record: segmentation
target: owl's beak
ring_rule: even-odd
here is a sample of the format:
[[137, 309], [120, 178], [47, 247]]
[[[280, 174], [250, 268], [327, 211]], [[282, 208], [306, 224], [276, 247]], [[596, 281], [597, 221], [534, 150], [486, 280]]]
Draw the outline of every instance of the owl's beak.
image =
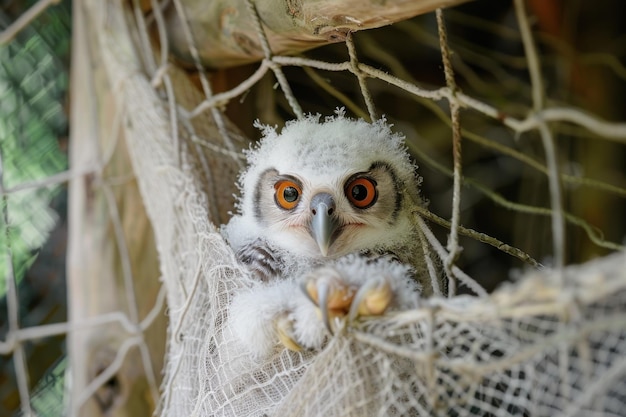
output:
[[334, 240], [334, 235], [338, 225], [337, 218], [335, 212], [336, 206], [333, 198], [329, 193], [322, 192], [313, 196], [310, 206], [311, 212], [313, 216], [310, 225], [310, 233], [315, 240], [323, 256], [327, 256], [329, 248]]

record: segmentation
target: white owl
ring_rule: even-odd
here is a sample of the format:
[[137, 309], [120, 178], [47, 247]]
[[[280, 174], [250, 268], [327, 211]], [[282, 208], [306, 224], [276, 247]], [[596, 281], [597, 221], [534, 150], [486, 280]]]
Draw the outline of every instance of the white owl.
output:
[[334, 327], [335, 320], [353, 320], [360, 315], [381, 314], [389, 308], [409, 308], [416, 305], [419, 295], [432, 295], [432, 286], [423, 266], [423, 254], [413, 211], [414, 206], [423, 204], [419, 194], [420, 179], [406, 149], [403, 137], [392, 132], [384, 120], [373, 123], [347, 118], [340, 109], [334, 117], [309, 116], [286, 124], [279, 134], [274, 128], [261, 126], [263, 137], [257, 147], [247, 152], [248, 168], [240, 176], [241, 197], [238, 204], [239, 211], [223, 229], [224, 236], [258, 282], [254, 287], [235, 296], [230, 311], [231, 323], [235, 332], [255, 355], [265, 356], [282, 343], [291, 349], [320, 348]]

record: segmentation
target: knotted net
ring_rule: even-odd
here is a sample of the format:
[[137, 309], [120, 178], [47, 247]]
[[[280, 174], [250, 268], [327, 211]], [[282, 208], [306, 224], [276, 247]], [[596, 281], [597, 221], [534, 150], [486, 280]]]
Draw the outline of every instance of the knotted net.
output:
[[[624, 254], [618, 255], [580, 267], [528, 273], [519, 282], [502, 287], [489, 297], [462, 296], [424, 300], [421, 308], [347, 326], [320, 352], [295, 353], [283, 349], [268, 359], [254, 360], [237, 342], [227, 326], [229, 303], [237, 290], [251, 285], [250, 279], [236, 263], [233, 254], [211, 222], [211, 190], [203, 181], [202, 172], [212, 148], [198, 150], [179, 108], [174, 112], [155, 90], [144, 73], [138, 70], [133, 49], [120, 54], [119, 41], [115, 41], [108, 64], [125, 110], [127, 140], [148, 212], [153, 221], [170, 312], [169, 344], [161, 412], [164, 416], [200, 415], [360, 416], [370, 415], [621, 415], [626, 405], [623, 350], [626, 327], [626, 283]], [[410, 89], [415, 95], [447, 97], [455, 106], [466, 105], [489, 115], [496, 110], [455, 93], [451, 88], [428, 92], [394, 78], [389, 81]], [[524, 121], [506, 120], [510, 126], [527, 124], [543, 131], [546, 115], [535, 115]], [[289, 64], [293, 58], [277, 57], [262, 62], [267, 67]], [[364, 66], [356, 75], [377, 76], [390, 77]], [[167, 73], [174, 79], [177, 69], [169, 67]], [[172, 140], [173, 128], [178, 134], [178, 142]], [[169, 122], [178, 118], [178, 128]]]
[[[626, 277], [623, 272], [626, 259], [621, 254], [578, 268], [529, 273], [519, 282], [502, 287], [489, 297], [462, 296], [424, 300], [422, 308], [352, 325], [337, 334], [321, 352], [296, 353], [283, 350], [266, 360], [253, 360], [238, 344], [227, 326], [229, 302], [238, 289], [252, 285], [210, 219], [214, 196], [206, 177], [219, 181], [216, 171], [206, 172], [211, 160], [228, 158], [237, 149], [222, 134], [229, 130], [219, 117], [185, 118], [188, 111], [181, 97], [184, 78], [177, 78], [178, 68], [168, 66], [159, 90], [139, 66], [138, 53], [131, 41], [133, 28], [126, 25], [122, 10], [108, 11], [101, 45], [116, 98], [124, 109], [126, 139], [147, 211], [152, 219], [168, 301], [170, 323], [168, 349], [162, 395], [161, 416], [258, 415], [305, 416], [370, 415], [620, 415], [626, 405], [623, 350], [626, 327]], [[429, 92], [363, 66], [356, 75], [382, 76], [420, 96], [448, 98], [456, 106], [465, 105], [489, 115], [497, 110], [445, 88]], [[510, 126], [544, 129], [546, 114], [534, 115], [525, 121], [505, 120]], [[294, 58], [274, 57], [260, 65], [272, 68], [291, 63]], [[211, 124], [212, 131], [201, 137], [214, 145], [203, 147], [196, 124]], [[167, 89], [168, 77], [174, 86], [173, 93]]]
[[[441, 415], [547, 415], [556, 416], [623, 415], [626, 408], [626, 340], [626, 257], [622, 252], [578, 267], [564, 267], [565, 220], [571, 220], [563, 210], [555, 141], [548, 122], [565, 121], [581, 126], [601, 138], [624, 141], [626, 126], [604, 122], [572, 107], [546, 107], [542, 102], [535, 50], [521, 0], [515, 4], [530, 74], [533, 109], [526, 118], [514, 118], [499, 108], [460, 92], [455, 83], [440, 10], [437, 14], [446, 86], [426, 90], [407, 78], [390, 74], [358, 61], [351, 33], [346, 34], [348, 60], [330, 63], [310, 58], [272, 55], [263, 39], [264, 31], [257, 31], [266, 54], [254, 73], [232, 89], [214, 95], [203, 77], [194, 86], [184, 70], [169, 61], [159, 3], [146, 19], [138, 2], [133, 6], [85, 0], [85, 6], [117, 107], [121, 110], [119, 121], [145, 206], [153, 226], [169, 314], [168, 343], [159, 409], [161, 416], [266, 415], [286, 416]], [[322, 351], [298, 353], [279, 349], [271, 358], [255, 359], [240, 345], [228, 327], [228, 307], [236, 292], [253, 284], [220, 234], [217, 223], [230, 198], [234, 176], [244, 163], [240, 150], [247, 146], [242, 133], [222, 116], [219, 108], [257, 84], [263, 75], [273, 71], [288, 107], [296, 117], [304, 114], [281, 68], [292, 67], [350, 73], [358, 80], [370, 118], [377, 114], [365, 79], [379, 80], [420, 99], [449, 103], [453, 150], [450, 235], [446, 249], [426, 226], [423, 218], [440, 221], [427, 212], [417, 212], [434, 261], [442, 264], [452, 286], [453, 296], [424, 299], [416, 310], [389, 313], [379, 318], [348, 324], [333, 336]], [[554, 268], [528, 270], [516, 282], [503, 285], [490, 295], [454, 265], [460, 253], [459, 234], [465, 232], [537, 267], [537, 262], [523, 252], [460, 226], [461, 160], [460, 107], [515, 133], [538, 132], [546, 157], [541, 169], [549, 177], [550, 215]], [[602, 240], [592, 229], [589, 233], [610, 249], [621, 249]], [[146, 31], [147, 24], [157, 27], [157, 40]], [[455, 295], [466, 287], [474, 294]], [[251, 2], [246, 12], [256, 14]]]

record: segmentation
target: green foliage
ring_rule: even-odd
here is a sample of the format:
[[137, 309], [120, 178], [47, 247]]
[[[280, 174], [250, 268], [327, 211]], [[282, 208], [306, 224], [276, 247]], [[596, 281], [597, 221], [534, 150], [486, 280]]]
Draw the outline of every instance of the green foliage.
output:
[[[68, 85], [67, 59], [69, 51], [70, 31], [70, 16], [68, 4], [64, 4], [60, 7], [52, 9], [18, 34], [8, 45], [0, 47], [0, 139], [1, 177], [4, 194], [0, 207], [5, 215], [0, 216], [0, 248], [10, 248], [15, 276], [18, 281], [35, 258], [37, 249], [44, 243], [57, 218], [57, 214], [50, 207], [50, 201], [60, 191], [60, 186], [53, 184], [42, 187], [27, 187], [30, 182], [43, 180], [68, 168], [67, 157], [60, 144], [67, 136], [68, 123], [64, 107]], [[0, 260], [0, 294], [5, 293], [9, 251], [3, 251]], [[0, 12], [0, 28], [5, 27], [11, 19]]]

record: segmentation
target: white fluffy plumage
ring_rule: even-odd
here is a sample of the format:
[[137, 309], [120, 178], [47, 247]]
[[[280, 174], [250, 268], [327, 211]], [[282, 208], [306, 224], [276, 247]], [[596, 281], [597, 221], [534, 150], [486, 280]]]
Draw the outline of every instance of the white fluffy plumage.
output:
[[[285, 335], [299, 347], [320, 348], [329, 333], [329, 311], [338, 287], [328, 287], [327, 282], [341, 282], [340, 287], [361, 304], [366, 297], [364, 288], [381, 292], [392, 290], [383, 309], [413, 307], [420, 289], [429, 296], [432, 288], [420, 261], [422, 254], [412, 209], [422, 203], [419, 193], [419, 178], [408, 154], [402, 136], [393, 132], [384, 120], [370, 123], [345, 117], [341, 109], [334, 117], [309, 116], [286, 124], [280, 133], [273, 127], [256, 125], [262, 129], [263, 137], [256, 147], [247, 152], [248, 167], [239, 178], [241, 194], [237, 213], [223, 229], [223, 233], [241, 260], [258, 279], [253, 289], [235, 296], [231, 308], [231, 322], [236, 333], [257, 356], [267, 355]], [[357, 309], [348, 306], [344, 313], [354, 316]], [[323, 312], [324, 320], [319, 320], [316, 303]], [[310, 281], [314, 283], [307, 292], [303, 289]], [[318, 288], [321, 299], [312, 299]]]

